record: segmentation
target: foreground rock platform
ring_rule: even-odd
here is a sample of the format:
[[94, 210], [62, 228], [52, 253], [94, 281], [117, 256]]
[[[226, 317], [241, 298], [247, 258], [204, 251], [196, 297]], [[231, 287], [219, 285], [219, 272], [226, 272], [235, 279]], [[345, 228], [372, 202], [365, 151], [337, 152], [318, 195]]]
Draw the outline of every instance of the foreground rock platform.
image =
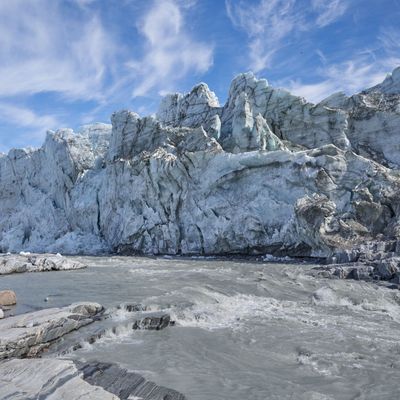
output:
[[103, 310], [102, 305], [95, 303], [77, 303], [70, 306], [61, 308], [51, 308], [7, 318], [0, 320], [0, 360], [15, 357], [34, 357], [47, 348], [55, 341], [70, 332], [78, 329], [93, 322], [100, 314]]
[[124, 334], [129, 330], [159, 331], [171, 327], [175, 327], [175, 321], [171, 320], [170, 314], [160, 311], [145, 311], [146, 307], [140, 304], [125, 304], [120, 308], [119, 306], [117, 310], [123, 309], [132, 315], [122, 322], [119, 323], [113, 319], [115, 310], [106, 310], [99, 319], [101, 323], [92, 325], [81, 331], [67, 336], [61, 341], [53, 344], [48, 353], [56, 357], [62, 357], [82, 348], [86, 343], [93, 344], [102, 338], [111, 334], [117, 336], [121, 333]]
[[10, 399], [19, 400], [37, 399], [56, 400], [74, 400], [78, 399], [87, 400], [119, 400], [117, 396], [104, 390], [103, 388], [91, 385], [84, 380], [73, 362], [68, 360], [48, 359], [14, 359], [0, 362], [0, 400]]
[[102, 363], [75, 363], [70, 360], [45, 358], [47, 359], [15, 359], [0, 362], [0, 400], [26, 400], [31, 399], [62, 400], [128, 400], [132, 399], [149, 400], [186, 400], [185, 396], [174, 390], [159, 386], [136, 373], [128, 371], [114, 364]]
[[86, 266], [79, 262], [57, 254], [23, 254], [0, 254], [0, 275], [28, 272], [39, 272], [61, 270], [72, 270], [85, 268]]
[[[90, 400], [94, 399], [105, 400], [113, 399], [130, 400], [134, 399], [147, 400], [186, 400], [185, 396], [178, 392], [149, 381], [138, 373], [129, 371], [114, 364], [99, 362], [83, 362], [65, 359], [67, 354], [81, 347], [81, 343], [86, 341], [92, 344], [109, 331], [118, 334], [118, 326], [109, 326], [88, 337], [79, 337], [79, 342], [67, 351], [61, 351], [57, 346], [65, 346], [68, 342], [57, 340], [63, 337], [68, 338], [72, 332], [97, 320], [112, 322], [109, 314], [103, 314], [103, 307], [95, 303], [77, 303], [68, 307], [48, 309], [8, 318], [0, 322], [0, 400], [19, 399], [61, 399], [68, 400], [85, 399]], [[133, 314], [133, 318], [129, 325], [131, 329], [158, 330], [167, 328], [171, 323], [169, 314], [155, 313], [142, 317], [143, 306], [129, 304], [125, 309]], [[31, 358], [41, 355], [47, 349], [46, 358]], [[96, 326], [86, 328], [97, 330]]]
[[114, 364], [106, 363], [88, 363], [80, 366], [80, 369], [83, 373], [83, 379], [93, 385], [100, 386], [108, 391], [117, 395], [122, 400], [135, 398], [145, 400], [187, 400], [184, 395], [174, 390], [159, 386], [152, 382], [145, 379], [139, 374], [125, 370]]

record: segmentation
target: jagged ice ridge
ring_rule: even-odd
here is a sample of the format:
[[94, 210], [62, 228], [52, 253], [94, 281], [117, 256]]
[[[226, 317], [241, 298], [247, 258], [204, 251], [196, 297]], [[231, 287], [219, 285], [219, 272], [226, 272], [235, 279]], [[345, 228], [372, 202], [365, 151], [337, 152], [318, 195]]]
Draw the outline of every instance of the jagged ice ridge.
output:
[[13, 149], [6, 155], [0, 153], [0, 251], [19, 251], [81, 253], [115, 252], [129, 254], [265, 254], [335, 258], [375, 247], [394, 254], [400, 248], [400, 68], [396, 68], [381, 84], [350, 97], [338, 92], [315, 105], [282, 89], [274, 89], [263, 79], [257, 80], [252, 73], [241, 74], [232, 81], [227, 102], [222, 106], [206, 84], [200, 83], [189, 93], [168, 95], [162, 100], [157, 116], [144, 117], [127, 110], [113, 113], [110, 124], [97, 124], [86, 126], [76, 133], [69, 129], [48, 132], [45, 142], [40, 149]]

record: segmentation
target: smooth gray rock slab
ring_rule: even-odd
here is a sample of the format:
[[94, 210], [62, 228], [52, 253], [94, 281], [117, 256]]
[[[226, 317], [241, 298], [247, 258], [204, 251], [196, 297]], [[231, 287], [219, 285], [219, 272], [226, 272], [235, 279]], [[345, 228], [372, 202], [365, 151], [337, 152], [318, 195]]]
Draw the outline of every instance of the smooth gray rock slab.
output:
[[61, 270], [72, 270], [85, 268], [86, 266], [79, 262], [57, 254], [29, 254], [23, 253], [21, 254], [0, 254], [0, 275], [15, 273], [32, 272], [37, 272]]
[[46, 309], [26, 314], [11, 317], [0, 320], [0, 359], [16, 357], [34, 357], [53, 342], [68, 333], [93, 322], [95, 318], [103, 309], [102, 305], [95, 303], [76, 303], [67, 307]]
[[92, 385], [84, 380], [82, 376], [73, 362], [68, 360], [50, 359], [14, 359], [0, 362], [0, 400], [78, 400], [118, 400], [118, 396], [107, 391], [100, 387]]
[[138, 398], [142, 400], [183, 400], [187, 399], [184, 395], [174, 390], [159, 386], [152, 382], [148, 381], [139, 374], [125, 370], [114, 364], [102, 363], [89, 363], [80, 366], [80, 371], [82, 371], [84, 380], [93, 385], [100, 386], [109, 392], [116, 394], [121, 400]]
[[114, 364], [92, 362], [88, 363], [81, 363], [63, 359], [47, 359], [17, 359], [0, 361], [0, 400], [78, 400], [128, 400], [132, 399], [149, 400], [185, 400], [186, 396], [176, 391], [156, 384], [147, 380], [138, 373], [130, 372]]

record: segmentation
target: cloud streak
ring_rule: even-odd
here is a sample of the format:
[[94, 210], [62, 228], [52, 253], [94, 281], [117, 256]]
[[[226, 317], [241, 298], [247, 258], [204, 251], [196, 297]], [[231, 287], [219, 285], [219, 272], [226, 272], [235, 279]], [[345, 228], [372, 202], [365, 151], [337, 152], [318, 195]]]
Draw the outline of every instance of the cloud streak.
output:
[[133, 96], [153, 96], [165, 90], [175, 90], [180, 81], [189, 75], [205, 73], [213, 64], [213, 47], [204, 42], [193, 39], [186, 29], [186, 16], [196, 5], [195, 1], [172, 0], [154, 1], [149, 5], [126, 2], [122, 4], [124, 10], [133, 14], [135, 19], [129, 30], [136, 39], [135, 50], [139, 51], [140, 36], [146, 40], [142, 55], [127, 46], [113, 18], [109, 19], [104, 18], [105, 5], [95, 0], [70, 0], [66, 2], [47, 0], [37, 0], [28, 2], [24, 0], [0, 1], [0, 119], [37, 132], [55, 127], [59, 120], [46, 113], [40, 115], [24, 106], [18, 105], [21, 99], [34, 101], [44, 94], [48, 94], [66, 107], [77, 102], [90, 104], [91, 110], [86, 111], [86, 116], [80, 118], [86, 122], [110, 104], [126, 103]]
[[354, 94], [382, 82], [386, 76], [393, 68], [393, 66], [400, 64], [400, 59], [396, 61], [390, 57], [383, 58], [377, 61], [374, 56], [370, 54], [362, 55], [355, 58], [341, 62], [332, 64], [323, 68], [316, 68], [315, 75], [320, 79], [315, 83], [305, 83], [300, 80], [281, 80], [278, 85], [285, 88], [295, 94], [303, 97], [312, 102], [317, 103], [332, 94], [341, 91], [349, 95]]
[[323, 60], [323, 67], [316, 69], [315, 74], [319, 80], [315, 83], [308, 84], [298, 80], [281, 80], [278, 84], [298, 95], [302, 96], [311, 101], [317, 103], [335, 92], [342, 91], [349, 95], [356, 93], [382, 82], [388, 73], [396, 67], [400, 65], [400, 30], [392, 27], [383, 27], [380, 31], [375, 48], [371, 49], [365, 49], [353, 58], [340, 62], [329, 64], [327, 59]]
[[329, 25], [334, 22], [344, 14], [348, 8], [348, 4], [341, 0], [332, 0], [328, 1], [324, 0], [312, 0], [311, 4], [312, 8], [317, 14], [316, 25], [321, 28]]
[[34, 112], [30, 109], [25, 107], [21, 107], [4, 103], [0, 103], [0, 117], [4, 118], [13, 123], [19, 126], [24, 127], [34, 128], [41, 129], [51, 129], [55, 128], [59, 125], [59, 121], [56, 117], [49, 115], [39, 115]]
[[247, 34], [250, 64], [250, 68], [256, 73], [271, 67], [276, 54], [284, 48], [289, 37], [300, 32], [312, 30], [316, 28], [322, 28], [331, 24], [343, 15], [347, 9], [347, 4], [342, 0], [332, 0], [328, 2], [324, 0], [313, 0], [305, 6], [296, 0], [260, 0], [256, 3], [248, 4], [250, 2], [225, 0], [226, 12], [233, 25]]
[[[56, 129], [62, 124], [58, 118], [52, 115], [41, 115], [26, 107], [22, 107], [4, 102], [0, 102], [0, 120], [4, 120], [10, 125], [22, 128], [24, 128], [24, 134], [19, 137], [16, 141], [17, 144], [23, 147], [28, 143], [36, 143], [38, 144], [42, 142], [45, 136], [46, 131], [50, 129]], [[5, 144], [0, 144], [0, 151], [6, 148]]]
[[143, 96], [156, 89], [160, 92], [171, 90], [178, 81], [190, 73], [204, 73], [210, 68], [213, 62], [213, 49], [210, 45], [192, 38], [186, 31], [183, 11], [179, 4], [171, 0], [162, 2], [154, 1], [150, 9], [140, 22], [138, 26], [139, 33], [146, 39], [146, 50], [144, 56], [138, 60], [132, 60], [128, 64], [136, 76], [136, 82], [140, 82], [134, 87], [133, 96]]
[[303, 25], [302, 17], [293, 12], [295, 0], [262, 0], [257, 4], [252, 6], [245, 2], [241, 1], [237, 3], [230, 0], [226, 0], [225, 3], [227, 14], [234, 26], [245, 31], [249, 38], [249, 47], [250, 67], [255, 73], [271, 66], [272, 60], [274, 55], [280, 46], [283, 39], [292, 33], [296, 26], [299, 27]]
[[[104, 87], [104, 80], [106, 65], [110, 62], [115, 51], [115, 46], [109, 39], [98, 17], [84, 12], [80, 13], [81, 18], [75, 21], [63, 14], [58, 2], [43, 0], [29, 2], [18, 0], [10, 2], [1, 2], [0, 9], [0, 63], [0, 97], [23, 95], [32, 95], [45, 92], [55, 92], [70, 100], [82, 99], [89, 100], [101, 98]], [[68, 30], [64, 21], [68, 19]]]

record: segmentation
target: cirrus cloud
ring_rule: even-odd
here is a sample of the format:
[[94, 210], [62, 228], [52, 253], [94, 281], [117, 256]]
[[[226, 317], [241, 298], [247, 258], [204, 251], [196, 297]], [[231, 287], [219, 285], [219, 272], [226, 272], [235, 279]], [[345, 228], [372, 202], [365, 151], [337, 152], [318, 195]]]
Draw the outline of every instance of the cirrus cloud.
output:
[[154, 1], [152, 7], [138, 24], [139, 31], [146, 41], [145, 55], [140, 59], [131, 61], [127, 64], [136, 76], [136, 81], [141, 81], [133, 90], [133, 96], [143, 96], [155, 88], [160, 93], [173, 89], [176, 82], [190, 73], [205, 73], [213, 64], [213, 46], [194, 39], [186, 32], [183, 11], [179, 4], [169, 0], [161, 2]]

